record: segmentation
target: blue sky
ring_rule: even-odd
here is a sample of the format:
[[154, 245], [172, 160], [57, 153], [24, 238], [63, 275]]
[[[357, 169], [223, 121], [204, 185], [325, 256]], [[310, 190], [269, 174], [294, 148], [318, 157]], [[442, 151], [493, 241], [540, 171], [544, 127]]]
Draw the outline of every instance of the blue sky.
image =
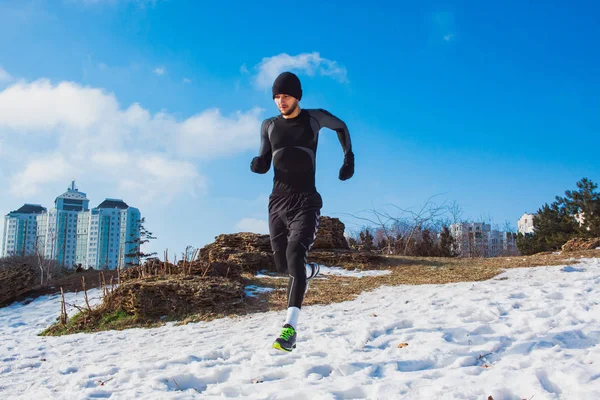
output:
[[346, 215], [390, 204], [416, 209], [430, 197], [457, 202], [465, 209], [464, 218], [480, 219], [483, 214], [501, 226], [508, 220], [513, 226], [524, 211], [532, 212], [574, 186], [584, 176], [600, 182], [600, 78], [599, 27], [594, 18], [600, 10], [597, 2], [546, 2], [542, 5], [522, 2], [378, 2], [377, 7], [340, 2], [222, 2], [118, 0], [0, 0], [0, 183], [4, 189], [0, 205], [3, 214], [27, 202], [51, 207], [55, 196], [64, 192], [73, 178], [95, 207], [106, 197], [119, 198], [140, 209], [156, 239], [151, 251], [182, 252], [186, 245], [204, 246], [221, 233], [265, 229], [267, 200], [272, 184], [272, 170], [266, 175], [251, 174], [249, 164], [259, 147], [259, 122], [277, 112], [270, 96], [270, 83], [278, 71], [292, 70], [301, 77], [305, 94], [300, 106], [327, 109], [348, 123], [356, 156], [356, 175], [345, 183], [336, 179], [343, 155], [334, 131], [322, 130], [317, 157], [317, 186], [324, 199], [323, 215], [337, 216], [352, 230], [361, 222]]

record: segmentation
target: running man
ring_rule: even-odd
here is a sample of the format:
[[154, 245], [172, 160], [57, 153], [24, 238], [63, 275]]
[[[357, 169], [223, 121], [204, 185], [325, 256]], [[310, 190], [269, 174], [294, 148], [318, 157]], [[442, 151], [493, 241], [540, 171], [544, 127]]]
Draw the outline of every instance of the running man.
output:
[[276, 266], [279, 273], [289, 273], [287, 317], [280, 335], [273, 344], [274, 348], [289, 352], [296, 347], [296, 332], [299, 314], [309, 280], [318, 275], [318, 265], [314, 263], [307, 264], [308, 253], [314, 242], [317, 233], [322, 199], [315, 186], [316, 156], [319, 130], [324, 127], [336, 131], [344, 153], [344, 161], [339, 173], [339, 179], [345, 181], [354, 175], [354, 157], [348, 128], [344, 122], [323, 109], [301, 109], [299, 103], [302, 97], [302, 90], [299, 78], [291, 72], [284, 72], [277, 77], [272, 87], [273, 99], [281, 114], [263, 121], [261, 129], [261, 142], [258, 156], [253, 158], [250, 171], [260, 174], [268, 173], [272, 161], [274, 172], [273, 187], [268, 206], [270, 239]]

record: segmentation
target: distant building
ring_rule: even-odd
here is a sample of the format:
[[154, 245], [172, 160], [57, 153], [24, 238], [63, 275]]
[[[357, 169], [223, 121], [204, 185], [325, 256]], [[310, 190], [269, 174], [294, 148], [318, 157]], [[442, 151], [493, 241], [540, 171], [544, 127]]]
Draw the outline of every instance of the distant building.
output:
[[46, 214], [46, 209], [40, 205], [36, 204], [24, 204], [20, 209], [11, 212], [5, 216], [2, 252], [2, 256], [17, 255], [27, 255], [34, 254], [39, 247], [37, 234], [38, 228], [38, 217]]
[[450, 225], [450, 231], [455, 243], [454, 251], [459, 255], [463, 257], [493, 257], [518, 254], [516, 243], [516, 234], [512, 232], [503, 232], [496, 230], [492, 230], [490, 224], [482, 223], [459, 223]]
[[518, 255], [519, 253], [517, 246], [517, 233], [513, 232], [500, 232], [500, 253], [497, 255]]
[[521, 217], [518, 222], [518, 232], [523, 234], [530, 233], [534, 233], [534, 224], [533, 219], [538, 215], [536, 214], [532, 214], [524, 213]]
[[139, 262], [133, 255], [139, 246], [141, 213], [138, 209], [129, 206], [120, 199], [106, 199], [95, 208], [89, 209], [89, 200], [84, 193], [79, 191], [73, 182], [67, 191], [55, 199], [55, 207], [49, 211], [38, 205], [27, 204], [5, 217], [5, 224], [2, 256], [17, 255], [42, 254], [48, 259], [54, 259], [60, 264], [67, 267], [81, 266], [85, 267], [114, 269]]
[[128, 264], [140, 262], [133, 257], [127, 255], [135, 251], [136, 247], [134, 239], [139, 239], [140, 226], [139, 222], [141, 217], [138, 209], [129, 206], [120, 199], [106, 199], [96, 208], [92, 209], [89, 219], [89, 244], [87, 256], [87, 265], [97, 268], [104, 267], [114, 269], [119, 265], [124, 266]]
[[89, 201], [84, 193], [75, 188], [73, 181], [71, 187], [64, 193], [55, 199], [55, 207], [48, 212], [47, 221], [40, 218], [39, 231], [39, 237], [45, 241], [45, 255], [47, 259], [54, 259], [61, 265], [69, 267], [81, 264], [82, 266], [86, 265], [85, 251], [89, 219]]
[[472, 257], [487, 256], [489, 253], [489, 243], [491, 227], [489, 224], [481, 223], [459, 223], [450, 225], [450, 230], [455, 242], [455, 252], [464, 257]]

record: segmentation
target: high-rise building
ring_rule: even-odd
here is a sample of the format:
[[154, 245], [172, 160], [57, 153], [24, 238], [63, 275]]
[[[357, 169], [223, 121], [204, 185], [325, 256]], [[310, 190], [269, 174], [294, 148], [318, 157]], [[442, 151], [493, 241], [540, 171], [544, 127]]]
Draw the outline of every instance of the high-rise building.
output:
[[136, 239], [139, 239], [140, 225], [140, 213], [138, 209], [129, 206], [120, 199], [107, 199], [91, 211], [89, 226], [89, 236], [87, 259], [88, 266], [113, 269], [118, 265], [125, 266], [138, 261], [132, 255], [137, 247]]
[[73, 182], [67, 191], [55, 199], [55, 207], [49, 211], [38, 205], [26, 204], [18, 210], [12, 212], [5, 217], [5, 223], [2, 256], [32, 254], [37, 251], [48, 259], [55, 259], [59, 264], [69, 267], [80, 266], [98, 269], [104, 268], [115, 269], [140, 262], [134, 255], [139, 248], [141, 214], [138, 209], [127, 205], [123, 200], [107, 198], [95, 208], [89, 209], [89, 200], [84, 193], [79, 191]]
[[84, 193], [79, 191], [72, 182], [71, 187], [64, 193], [55, 199], [55, 207], [48, 212], [46, 225], [40, 224], [39, 236], [45, 238], [45, 252], [46, 258], [55, 260], [60, 264], [69, 267], [80, 265], [85, 265], [85, 247], [78, 246], [79, 242], [85, 241], [87, 234], [87, 223], [89, 220], [89, 201]]
[[5, 215], [2, 252], [2, 256], [21, 255], [21, 256], [35, 254], [40, 249], [38, 237], [38, 218], [46, 214], [46, 209], [40, 205], [36, 204], [25, 204], [20, 208]]

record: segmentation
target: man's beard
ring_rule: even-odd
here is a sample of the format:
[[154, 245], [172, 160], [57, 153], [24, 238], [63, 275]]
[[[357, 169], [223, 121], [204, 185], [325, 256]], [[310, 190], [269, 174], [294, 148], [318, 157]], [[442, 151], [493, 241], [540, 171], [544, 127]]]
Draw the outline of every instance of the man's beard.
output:
[[298, 106], [298, 105], [297, 101], [293, 106], [290, 106], [287, 112], [283, 112], [282, 110], [282, 115], [290, 115], [295, 111]]

